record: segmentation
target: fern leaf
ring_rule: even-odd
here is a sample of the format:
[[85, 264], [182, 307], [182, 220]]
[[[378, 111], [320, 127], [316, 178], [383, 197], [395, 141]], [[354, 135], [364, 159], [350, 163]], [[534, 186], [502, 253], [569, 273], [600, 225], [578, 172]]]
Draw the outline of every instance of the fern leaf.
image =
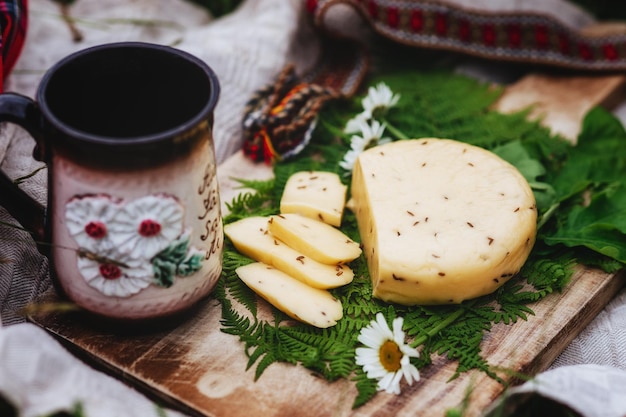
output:
[[356, 374], [352, 380], [355, 381], [355, 384], [358, 391], [357, 395], [353, 403], [353, 409], [360, 407], [374, 397], [377, 392], [377, 381], [376, 381], [367, 377], [367, 375], [361, 370], [356, 373]]

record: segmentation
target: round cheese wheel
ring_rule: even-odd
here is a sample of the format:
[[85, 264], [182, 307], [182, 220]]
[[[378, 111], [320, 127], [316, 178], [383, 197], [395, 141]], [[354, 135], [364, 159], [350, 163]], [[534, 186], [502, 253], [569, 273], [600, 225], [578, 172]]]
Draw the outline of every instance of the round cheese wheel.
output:
[[348, 207], [355, 212], [373, 286], [373, 295], [385, 301], [408, 305], [457, 303], [493, 292], [520, 270], [532, 249], [536, 235], [537, 210], [533, 193], [528, 183], [516, 168], [493, 153], [478, 147], [448, 139], [425, 138], [393, 142], [364, 151], [356, 161], [352, 179], [351, 196]]

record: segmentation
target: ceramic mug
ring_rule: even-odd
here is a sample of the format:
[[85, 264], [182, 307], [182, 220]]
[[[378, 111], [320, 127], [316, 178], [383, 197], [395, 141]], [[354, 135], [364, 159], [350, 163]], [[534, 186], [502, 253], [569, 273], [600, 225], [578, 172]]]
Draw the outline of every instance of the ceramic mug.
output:
[[219, 82], [213, 71], [202, 60], [175, 48], [139, 42], [124, 42], [96, 46], [75, 53], [63, 59], [46, 72], [39, 85], [35, 100], [12, 93], [0, 94], [0, 121], [16, 123], [26, 129], [37, 141], [34, 156], [48, 165], [48, 202], [46, 212], [1, 173], [0, 203], [38, 239], [44, 241], [39, 248], [47, 248], [54, 280], [61, 293], [81, 307], [100, 316], [117, 319], [153, 319], [184, 311], [211, 292], [220, 276], [222, 265], [223, 233], [212, 131], [214, 109], [219, 97]]

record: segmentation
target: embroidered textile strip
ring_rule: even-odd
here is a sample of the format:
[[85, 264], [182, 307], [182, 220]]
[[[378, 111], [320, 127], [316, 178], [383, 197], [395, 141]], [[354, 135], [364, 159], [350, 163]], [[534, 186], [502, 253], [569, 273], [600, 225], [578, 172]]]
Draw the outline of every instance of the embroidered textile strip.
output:
[[569, 27], [551, 15], [529, 11], [490, 12], [465, 8], [440, 1], [402, 0], [307, 0], [307, 9], [318, 26], [323, 26], [324, 16], [332, 6], [343, 4], [354, 8], [378, 34], [401, 43], [417, 47], [455, 51], [491, 59], [542, 64], [591, 71], [626, 71], [626, 32], [593, 36], [583, 30]]

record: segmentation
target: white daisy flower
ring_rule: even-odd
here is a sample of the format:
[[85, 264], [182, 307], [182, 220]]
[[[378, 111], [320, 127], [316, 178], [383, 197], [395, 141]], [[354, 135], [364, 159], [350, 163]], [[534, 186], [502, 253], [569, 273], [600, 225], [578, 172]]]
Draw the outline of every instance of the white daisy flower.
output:
[[133, 201], [123, 206], [110, 227], [112, 235], [119, 253], [127, 255], [132, 259], [141, 259], [148, 260], [169, 246], [183, 231], [184, 208], [175, 197], [163, 194], [146, 196]]
[[360, 126], [361, 130], [361, 136], [357, 135], [353, 135], [351, 138], [351, 148], [345, 155], [343, 160], [339, 162], [340, 167], [351, 172], [360, 153], [372, 147], [390, 142], [391, 138], [383, 138], [385, 127], [385, 125], [376, 120], [371, 120], [371, 124], [364, 121]]
[[77, 263], [79, 271], [90, 286], [98, 290], [107, 296], [128, 297], [137, 293], [150, 285], [153, 281], [154, 276], [152, 265], [148, 262], [140, 262], [125, 258], [120, 259], [116, 259], [117, 262], [108, 261], [106, 258], [96, 259], [92, 257], [79, 257]]
[[363, 151], [378, 145], [392, 141], [388, 138], [383, 138], [383, 136], [386, 126], [378, 121], [376, 120], [371, 120], [371, 124], [365, 122], [361, 127], [361, 136], [353, 135], [351, 139], [351, 149], [358, 151]]
[[400, 94], [394, 94], [390, 88], [384, 83], [382, 82], [375, 86], [368, 88], [368, 93], [362, 101], [362, 105], [364, 109], [365, 114], [370, 117], [374, 117], [386, 113], [388, 109], [396, 105], [400, 98]]
[[347, 122], [344, 128], [344, 133], [357, 133], [361, 132], [364, 125], [367, 125], [370, 119], [370, 115], [364, 112], [358, 114]]
[[339, 162], [339, 166], [343, 169], [347, 171], [352, 171], [356, 162], [356, 160], [361, 152], [351, 149], [344, 155], [344, 159], [343, 160]]
[[404, 318], [398, 317], [393, 322], [393, 332], [389, 327], [382, 313], [377, 313], [376, 319], [362, 329], [357, 339], [367, 347], [356, 348], [356, 363], [362, 366], [364, 371], [369, 378], [378, 380], [378, 390], [384, 390], [389, 393], [400, 394], [400, 382], [404, 376], [409, 385], [420, 378], [418, 369], [410, 363], [410, 358], [419, 356], [419, 352], [404, 342], [405, 334], [402, 328]]
[[74, 239], [80, 248], [93, 253], [108, 251], [114, 247], [110, 232], [110, 226], [120, 206], [118, 202], [113, 200], [110, 196], [104, 195], [89, 195], [71, 199], [65, 206], [65, 215], [66, 225], [70, 234]]

